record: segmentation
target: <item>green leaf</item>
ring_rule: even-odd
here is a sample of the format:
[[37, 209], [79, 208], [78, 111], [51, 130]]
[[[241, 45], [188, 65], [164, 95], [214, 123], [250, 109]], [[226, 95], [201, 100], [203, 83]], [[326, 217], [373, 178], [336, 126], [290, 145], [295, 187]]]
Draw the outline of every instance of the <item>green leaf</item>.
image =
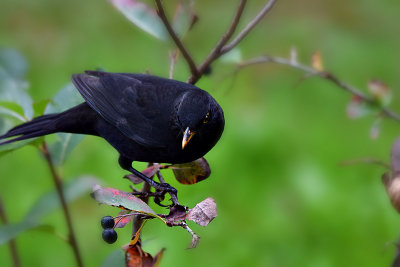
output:
[[[22, 233], [33, 228], [49, 232], [54, 232], [51, 227], [40, 223], [39, 220], [44, 216], [61, 207], [58, 196], [55, 190], [53, 190], [44, 195], [36, 202], [25, 216], [24, 220], [18, 223], [4, 225], [0, 226], [0, 245], [5, 243]], [[63, 189], [67, 203], [72, 202], [86, 193], [92, 188], [94, 184], [98, 183], [98, 180], [92, 177], [86, 176], [74, 179], [63, 185]]]
[[14, 49], [8, 48], [1, 48], [0, 51], [0, 67], [4, 70], [11, 76], [18, 79], [22, 79], [25, 76], [28, 66], [27, 62], [21, 53]]
[[111, 267], [109, 266], [118, 267], [125, 267], [125, 257], [124, 252], [120, 249], [116, 249], [118, 250], [115, 250], [107, 256], [107, 257], [104, 261], [101, 266], [104, 267]]
[[[37, 221], [44, 216], [60, 207], [59, 197], [57, 193], [54, 189], [53, 191], [49, 192], [44, 195], [36, 202], [25, 216], [25, 221]], [[91, 176], [83, 176], [71, 180], [63, 184], [63, 188], [64, 194], [67, 202], [71, 202], [77, 199], [85, 194], [90, 191], [93, 186], [99, 182], [97, 179]]]
[[201, 181], [204, 180], [210, 176], [211, 172], [208, 162], [203, 158], [201, 158], [192, 162], [181, 164], [175, 164], [168, 166], [168, 168], [173, 170], [175, 176], [178, 181], [183, 184], [193, 184]]
[[153, 36], [159, 39], [166, 41], [169, 39], [167, 31], [164, 25], [154, 9], [143, 3], [139, 1], [133, 0], [111, 0], [111, 3], [128, 19], [139, 28]]
[[1, 48], [0, 51], [0, 99], [4, 102], [14, 102], [18, 104], [24, 111], [24, 116], [30, 120], [33, 116], [32, 100], [26, 90], [28, 87], [28, 83], [24, 79], [26, 72], [27, 68], [27, 64], [24, 58], [20, 53], [13, 49]]
[[12, 143], [0, 146], [0, 157], [1, 157], [8, 153], [12, 151], [20, 148], [24, 146], [32, 143], [37, 142], [38, 138], [30, 138], [32, 139], [28, 139]]
[[195, 21], [195, 15], [193, 9], [193, 2], [191, 1], [183, 1], [178, 4], [178, 5], [175, 12], [174, 18], [172, 22], [172, 26], [177, 35], [181, 38], [183, 38], [187, 33], [188, 32]]
[[0, 135], [1, 135], [8, 131], [13, 125], [13, 124], [9, 118], [4, 117], [0, 116]]
[[30, 120], [33, 116], [33, 112], [32, 101], [29, 95], [26, 91], [28, 84], [24, 81], [23, 81], [11, 76], [0, 66], [0, 99], [4, 102], [13, 102], [19, 105], [24, 111], [24, 116]]
[[[50, 102], [47, 106], [45, 110], [46, 114], [52, 113], [56, 113], [64, 111], [83, 102], [84, 101], [82, 97], [73, 85], [74, 84], [70, 83], [63, 88], [62, 88]], [[57, 133], [57, 141], [49, 145], [49, 150], [52, 156], [55, 165], [61, 165], [74, 148], [77, 146], [84, 137], [84, 135], [65, 133]]]
[[[11, 117], [18, 120], [22, 122], [26, 122], [27, 121], [25, 117], [17, 112], [13, 110], [2, 106], [2, 103], [0, 103], [0, 115], [7, 116]], [[12, 104], [14, 104], [19, 107], [21, 107], [20, 106], [14, 103]]]
[[4, 244], [13, 239], [20, 234], [26, 231], [38, 226], [38, 222], [24, 221], [23, 222], [12, 224], [2, 225], [0, 228], [0, 245]]
[[220, 62], [227, 63], [235, 63], [235, 64], [239, 63], [243, 61], [242, 56], [241, 50], [237, 48], [235, 48], [220, 57]]
[[48, 99], [44, 99], [33, 103], [34, 115], [35, 117], [40, 116], [44, 114], [46, 108], [50, 102], [52, 100]]
[[80, 134], [61, 133], [57, 133], [57, 141], [49, 145], [48, 145], [50, 153], [52, 156], [53, 163], [58, 166], [62, 165], [65, 161], [68, 156], [78, 144], [82, 141], [85, 136]]
[[129, 210], [148, 215], [153, 217], [158, 218], [165, 221], [160, 217], [144, 202], [140, 199], [136, 197], [131, 193], [112, 188], [104, 188], [98, 185], [96, 185], [93, 189], [92, 197], [97, 201], [102, 204], [104, 204]]

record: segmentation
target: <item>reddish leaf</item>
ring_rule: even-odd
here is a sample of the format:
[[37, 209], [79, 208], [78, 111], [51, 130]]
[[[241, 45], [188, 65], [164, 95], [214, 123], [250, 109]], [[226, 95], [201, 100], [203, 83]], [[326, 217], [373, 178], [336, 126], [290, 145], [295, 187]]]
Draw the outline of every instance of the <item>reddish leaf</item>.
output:
[[131, 193], [112, 188], [104, 188], [98, 185], [96, 185], [93, 190], [92, 196], [100, 203], [129, 210], [146, 214], [154, 217], [158, 217], [152, 209], [144, 202], [140, 199], [131, 194]]
[[157, 253], [156, 257], [154, 258], [148, 253], [144, 251], [143, 250], [140, 243], [138, 243], [134, 245], [129, 245], [126, 249], [125, 258], [125, 262], [127, 267], [154, 267], [158, 266], [162, 256], [164, 249]]
[[[130, 215], [132, 216], [128, 216], [118, 217], [114, 218], [115, 224], [114, 228], [121, 228], [125, 227], [128, 223], [132, 221], [135, 215]], [[123, 210], [119, 212], [118, 216], [125, 215], [129, 214], [131, 212], [127, 210]]]
[[201, 158], [192, 162], [181, 164], [174, 164], [167, 167], [171, 169], [172, 169], [176, 178], [180, 183], [185, 184], [193, 184], [201, 181], [204, 180], [210, 176], [211, 172], [208, 162], [203, 158]]
[[217, 208], [215, 200], [212, 198], [208, 198], [197, 204], [194, 208], [189, 211], [186, 217], [186, 219], [193, 221], [202, 226], [207, 226], [217, 215]]

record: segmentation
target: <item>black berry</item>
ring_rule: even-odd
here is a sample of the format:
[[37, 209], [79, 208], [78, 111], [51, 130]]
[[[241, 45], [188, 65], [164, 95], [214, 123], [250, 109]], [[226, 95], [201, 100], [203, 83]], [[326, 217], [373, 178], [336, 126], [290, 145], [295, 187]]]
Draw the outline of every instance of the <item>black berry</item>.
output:
[[117, 239], [118, 236], [115, 230], [113, 229], [107, 228], [109, 229], [104, 229], [103, 234], [102, 232], [102, 237], [104, 241], [110, 244], [114, 243]]
[[115, 223], [114, 224], [114, 220], [112, 216], [106, 216], [101, 219], [101, 226], [105, 229], [109, 228], [113, 228]]

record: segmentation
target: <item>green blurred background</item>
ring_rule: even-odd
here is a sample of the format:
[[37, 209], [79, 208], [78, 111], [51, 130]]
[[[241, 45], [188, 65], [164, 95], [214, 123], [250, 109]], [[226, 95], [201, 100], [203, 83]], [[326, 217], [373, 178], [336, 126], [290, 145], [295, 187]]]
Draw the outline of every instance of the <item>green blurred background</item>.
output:
[[[374, 117], [351, 120], [346, 117], [345, 108], [351, 96], [320, 78], [311, 78], [299, 83], [301, 72], [277, 65], [262, 65], [250, 67], [240, 72], [233, 87], [229, 88], [232, 65], [218, 63], [213, 65], [213, 74], [202, 79], [197, 85], [209, 91], [222, 105], [226, 118], [226, 128], [220, 143], [206, 156], [212, 168], [212, 176], [207, 180], [192, 186], [180, 185], [167, 173], [168, 181], [178, 188], [181, 202], [191, 207], [210, 196], [216, 199], [219, 215], [206, 229], [191, 223], [192, 229], [202, 237], [198, 249], [186, 250], [191, 236], [181, 228], [168, 228], [156, 221], [147, 224], [143, 232], [144, 249], [154, 255], [161, 248], [167, 248], [160, 266], [388, 266], [394, 257], [396, 240], [400, 232], [400, 218], [390, 204], [381, 181], [382, 167], [369, 165], [339, 166], [341, 161], [363, 157], [372, 157], [388, 161], [390, 148], [400, 129], [398, 122], [383, 120], [380, 138], [373, 140], [368, 136]], [[106, 1], [0, 0], [0, 46], [16, 48], [25, 55], [30, 65], [28, 77], [32, 97], [35, 101], [51, 97], [68, 82], [71, 74], [100, 67], [117, 72], [142, 72], [149, 69], [155, 75], [168, 76], [168, 53], [174, 45], [159, 41], [135, 27]], [[297, 47], [299, 59], [308, 65], [315, 50], [321, 51], [325, 68], [357, 87], [365, 90], [368, 79], [381, 79], [393, 89], [393, 103], [400, 102], [400, 44], [399, 23], [400, 3], [396, 0], [324, 0], [300, 1], [278, 1], [272, 13], [239, 45], [244, 59], [266, 54], [288, 57], [291, 46]], [[53, 187], [46, 164], [33, 147], [27, 146], [0, 159], [0, 191], [11, 223], [21, 220], [34, 201]], [[117, 209], [98, 205], [87, 195], [71, 205], [73, 219], [86, 266], [99, 266], [111, 252], [129, 241], [130, 229], [118, 230], [119, 240], [112, 246], [101, 241], [100, 218], [105, 215], [116, 215]], [[103, 185], [128, 190], [128, 182], [120, 178], [126, 173], [117, 166], [117, 153], [101, 139], [88, 136], [72, 153], [61, 171], [66, 180], [82, 174], [92, 174], [102, 179]], [[196, 62], [200, 62], [225, 30], [238, 1], [220, 1], [202, 0], [195, 4], [200, 20], [185, 41]], [[24, 266], [75, 266], [71, 248], [55, 235], [31, 230], [18, 237], [17, 243]], [[46, 217], [44, 222], [55, 225], [57, 231], [66, 234], [62, 211], [57, 211]], [[249, 1], [240, 27], [244, 26], [266, 1]], [[176, 66], [175, 79], [184, 80], [189, 76], [185, 63], [181, 60]], [[0, 246], [0, 261], [2, 266], [11, 266], [8, 246]], [[168, 0], [169, 12], [172, 5]]]

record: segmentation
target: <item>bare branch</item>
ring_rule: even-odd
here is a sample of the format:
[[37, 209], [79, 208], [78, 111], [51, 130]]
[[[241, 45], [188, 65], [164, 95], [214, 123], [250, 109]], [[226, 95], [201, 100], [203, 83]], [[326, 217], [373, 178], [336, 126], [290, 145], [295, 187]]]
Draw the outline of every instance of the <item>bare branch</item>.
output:
[[46, 142], [44, 142], [41, 148], [41, 152], [45, 158], [49, 168], [56, 188], [57, 194], [60, 200], [65, 219], [67, 224], [68, 232], [68, 240], [73, 250], [77, 266], [82, 267], [83, 265], [82, 259], [80, 253], [76, 237], [74, 230], [70, 213], [64, 193], [62, 186], [62, 177], [58, 174], [54, 165], [52, 157], [47, 147]]
[[364, 164], [379, 165], [389, 170], [391, 170], [391, 165], [381, 160], [373, 158], [358, 158], [360, 159], [356, 159], [340, 162], [340, 165], [346, 165], [361, 164], [359, 163]]
[[216, 59], [222, 55], [221, 50], [224, 46], [229, 40], [232, 36], [236, 29], [242, 15], [245, 6], [247, 2], [247, 0], [241, 0], [238, 7], [235, 15], [227, 31], [223, 34], [221, 38], [203, 62], [199, 67], [198, 69], [199, 71], [198, 75], [191, 75], [188, 80], [188, 83], [193, 84], [198, 81], [198, 80], [202, 75], [203, 74], [205, 69]]
[[400, 115], [394, 112], [388, 108], [380, 106], [373, 98], [364, 93], [360, 90], [342, 81], [331, 73], [326, 71], [320, 71], [313, 68], [289, 59], [279, 57], [267, 56], [263, 56], [255, 58], [243, 62], [238, 65], [239, 69], [250, 65], [266, 63], [275, 63], [289, 66], [293, 68], [301, 70], [306, 73], [310, 75], [318, 76], [332, 82], [333, 83], [344, 90], [352, 94], [357, 96], [367, 103], [373, 105], [377, 107], [381, 110], [382, 114], [388, 117], [400, 122]]
[[170, 53], [170, 62], [169, 75], [169, 79], [173, 79], [174, 74], [174, 70], [177, 58], [178, 58], [178, 54], [179, 54], [178, 50], [175, 50]]
[[249, 22], [245, 28], [235, 37], [233, 41], [232, 41], [227, 45], [222, 48], [222, 53], [226, 53], [232, 49], [243, 39], [247, 36], [247, 35], [260, 21], [272, 8], [276, 2], [276, 0], [270, 0], [264, 7], [256, 16], [253, 20]]
[[[13, 266], [15, 267], [19, 267], [21, 266], [20, 259], [16, 244], [15, 239], [11, 239], [8, 243], [9, 246], [12, 259]], [[0, 197], [0, 219], [3, 224], [7, 224], [8, 223], [8, 219], [6, 214], [2, 199]]]
[[182, 54], [186, 61], [190, 69], [192, 75], [198, 75], [198, 70], [195, 63], [193, 59], [173, 29], [166, 16], [161, 0], [155, 0], [157, 7], [157, 12], [159, 16], [163, 22], [169, 34]]

